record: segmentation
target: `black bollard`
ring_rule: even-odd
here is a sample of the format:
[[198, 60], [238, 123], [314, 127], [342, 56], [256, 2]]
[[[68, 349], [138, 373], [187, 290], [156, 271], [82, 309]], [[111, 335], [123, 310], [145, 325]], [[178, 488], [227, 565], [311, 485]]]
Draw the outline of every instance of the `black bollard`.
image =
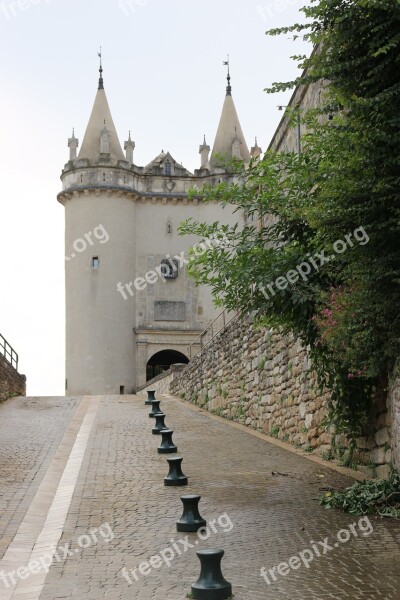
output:
[[155, 395], [155, 390], [147, 390], [147, 398], [145, 401], [145, 405], [151, 405], [152, 401], [155, 400], [156, 400]]
[[155, 415], [155, 426], [152, 430], [153, 435], [154, 434], [160, 434], [162, 430], [167, 429], [166, 424], [165, 426], [164, 420], [166, 415], [164, 413], [160, 412]]
[[199, 512], [198, 506], [201, 496], [199, 495], [186, 495], [180, 497], [183, 504], [183, 514], [176, 524], [178, 532], [197, 532], [202, 527], [206, 527], [206, 521], [201, 516]]
[[173, 431], [169, 429], [164, 429], [160, 432], [162, 437], [162, 441], [158, 449], [158, 453], [162, 454], [175, 453], [177, 452], [177, 446], [173, 443], [172, 438]]
[[188, 484], [188, 478], [183, 474], [181, 469], [182, 457], [175, 457], [171, 458], [167, 458], [169, 465], [169, 471], [168, 475], [164, 479], [164, 486], [182, 486]]
[[152, 400], [151, 404], [152, 408], [152, 409], [149, 414], [149, 417], [154, 418], [156, 414], [161, 412], [160, 407], [160, 400]]
[[201, 563], [201, 570], [199, 578], [191, 587], [193, 598], [199, 600], [224, 600], [232, 596], [232, 585], [224, 579], [221, 569], [221, 561], [225, 551], [219, 549], [209, 549], [196, 551]]

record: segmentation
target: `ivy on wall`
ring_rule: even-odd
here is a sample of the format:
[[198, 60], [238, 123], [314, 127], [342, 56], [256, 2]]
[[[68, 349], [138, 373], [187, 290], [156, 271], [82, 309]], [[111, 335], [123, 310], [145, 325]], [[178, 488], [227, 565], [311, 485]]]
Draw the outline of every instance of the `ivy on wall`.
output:
[[303, 85], [321, 85], [324, 91], [319, 108], [300, 113], [297, 109], [287, 113], [294, 128], [299, 117], [304, 131], [301, 154], [268, 151], [261, 160], [247, 168], [238, 160], [227, 162], [225, 167], [236, 175], [236, 184], [221, 182], [216, 186], [205, 186], [202, 191], [205, 201], [216, 200], [244, 211], [247, 220], [244, 228], [187, 221], [180, 226], [181, 234], [194, 234], [206, 238], [224, 232], [229, 241], [192, 256], [189, 271], [198, 283], [211, 285], [216, 304], [244, 314], [251, 313], [257, 321], [266, 326], [281, 327], [298, 335], [308, 347], [320, 385], [331, 390], [330, 418], [337, 431], [344, 431], [354, 440], [370, 408], [372, 395], [385, 394], [388, 373], [394, 366], [400, 347], [400, 49], [400, 3], [395, 0], [316, 0], [302, 10], [307, 18], [305, 23], [266, 32], [271, 35], [291, 33], [312, 41], [317, 49], [310, 57], [295, 57], [304, 73], [294, 81], [274, 84], [266, 91], [272, 93]]

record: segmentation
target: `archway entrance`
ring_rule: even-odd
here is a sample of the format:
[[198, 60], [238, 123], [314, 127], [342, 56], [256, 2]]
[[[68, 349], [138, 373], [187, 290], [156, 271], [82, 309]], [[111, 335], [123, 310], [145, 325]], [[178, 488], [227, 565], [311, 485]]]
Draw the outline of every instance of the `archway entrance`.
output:
[[178, 363], [189, 364], [189, 359], [185, 355], [178, 351], [172, 350], [163, 350], [153, 355], [148, 362], [146, 368], [146, 382], [153, 378], [157, 376], [166, 370], [168, 370], [172, 364]]

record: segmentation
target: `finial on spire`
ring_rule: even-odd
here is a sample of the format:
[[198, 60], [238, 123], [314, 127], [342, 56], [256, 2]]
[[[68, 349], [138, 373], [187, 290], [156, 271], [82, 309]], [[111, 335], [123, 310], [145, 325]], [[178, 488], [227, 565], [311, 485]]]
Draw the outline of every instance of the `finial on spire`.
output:
[[102, 73], [103, 75], [102, 58], [102, 49], [100, 45], [100, 51], [98, 54], [100, 61], [99, 73], [100, 73], [98, 89], [104, 89], [104, 85], [103, 78]]
[[258, 161], [259, 160], [262, 153], [262, 150], [258, 145], [257, 137], [255, 137], [255, 144], [251, 149], [250, 156], [256, 161]]
[[73, 126], [72, 137], [68, 139], [68, 146], [70, 149], [70, 161], [72, 161], [76, 159], [77, 155], [77, 149], [79, 145], [79, 141], [75, 136], [74, 128]]
[[131, 138], [131, 132], [129, 129], [129, 134], [128, 139], [124, 144], [124, 148], [126, 152], [126, 159], [129, 163], [133, 164], [133, 152], [135, 148], [135, 143]]
[[205, 169], [209, 168], [209, 159], [210, 147], [211, 146], [207, 145], [205, 133], [204, 135], [203, 143], [199, 148], [199, 152], [201, 156], [201, 169]]
[[228, 84], [226, 90], [226, 95], [231, 95], [232, 88], [231, 87], [230, 83], [231, 79], [230, 72], [230, 58], [228, 53], [227, 57], [227, 61], [223, 61], [223, 65], [226, 66], [227, 66], [227, 82]]

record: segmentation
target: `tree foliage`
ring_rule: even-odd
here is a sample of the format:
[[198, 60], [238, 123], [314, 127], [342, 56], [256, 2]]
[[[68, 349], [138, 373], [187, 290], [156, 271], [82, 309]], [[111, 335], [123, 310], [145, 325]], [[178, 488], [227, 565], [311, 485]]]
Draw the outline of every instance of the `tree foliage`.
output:
[[[302, 154], [267, 151], [261, 160], [247, 168], [236, 160], [229, 164], [229, 170], [237, 175], [235, 183], [224, 182], [202, 189], [203, 198], [231, 205], [246, 215], [246, 225], [241, 228], [187, 221], [180, 227], [183, 234], [193, 233], [207, 238], [222, 230], [230, 240], [229, 244], [215, 246], [205, 253], [191, 256], [190, 271], [197, 282], [210, 284], [217, 304], [244, 314], [252, 313], [260, 323], [296, 332], [308, 346], [321, 386], [327, 386], [332, 392], [331, 415], [337, 429], [355, 436], [370, 404], [372, 390], [384, 382], [399, 353], [400, 329], [400, 75], [400, 5], [398, 0], [316, 0], [302, 10], [307, 18], [305, 23], [267, 32], [271, 36], [293, 31], [317, 46], [310, 58], [295, 57], [304, 73], [296, 81], [273, 84], [267, 91], [271, 93], [302, 85], [323, 85], [324, 93], [320, 108], [302, 113]], [[299, 264], [312, 265], [308, 275], [300, 273]], [[331, 257], [321, 265], [321, 256]]]

